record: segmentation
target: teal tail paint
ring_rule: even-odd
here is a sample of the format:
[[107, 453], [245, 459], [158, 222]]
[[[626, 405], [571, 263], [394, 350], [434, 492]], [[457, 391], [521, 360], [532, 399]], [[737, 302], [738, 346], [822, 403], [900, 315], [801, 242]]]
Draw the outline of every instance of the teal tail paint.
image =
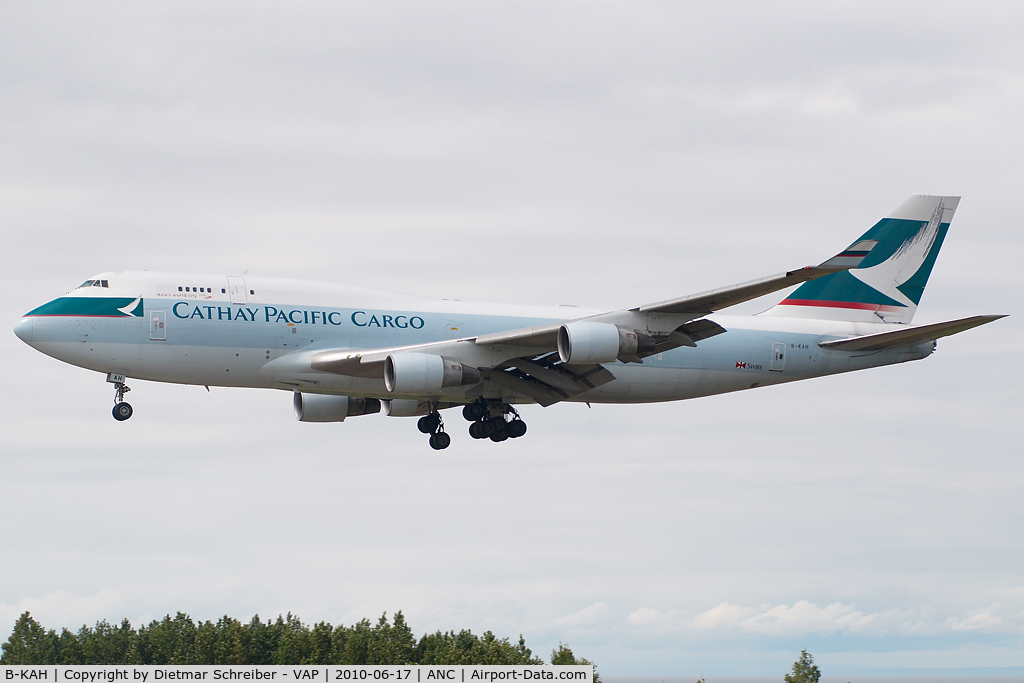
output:
[[909, 199], [879, 221], [839, 256], [865, 256], [857, 268], [829, 275], [805, 283], [764, 315], [867, 322], [911, 323], [960, 198], [945, 196], [912, 195]]

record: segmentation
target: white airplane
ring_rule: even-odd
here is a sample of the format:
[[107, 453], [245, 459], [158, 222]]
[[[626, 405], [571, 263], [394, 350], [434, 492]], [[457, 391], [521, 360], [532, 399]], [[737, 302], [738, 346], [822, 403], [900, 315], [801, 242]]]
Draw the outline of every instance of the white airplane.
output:
[[[960, 198], [913, 195], [838, 255], [818, 265], [696, 294], [615, 311], [438, 300], [357, 287], [275, 278], [121, 271], [98, 274], [70, 292], [27, 313], [15, 326], [17, 336], [39, 351], [71, 364], [104, 373], [115, 388], [114, 418], [126, 421], [134, 411], [124, 400], [127, 378], [192, 385], [273, 388], [293, 392], [294, 415], [303, 422], [342, 422], [348, 417], [381, 412], [391, 416], [422, 416], [417, 424], [435, 450], [451, 444], [439, 411], [460, 405], [472, 437], [501, 441], [522, 436], [527, 429], [514, 406], [528, 402], [548, 406], [558, 402], [639, 403], [687, 399], [926, 358], [936, 348], [935, 340], [1004, 317], [988, 314], [917, 327], [910, 324]], [[799, 288], [771, 309], [754, 316], [713, 315], [719, 310], [799, 284]]]

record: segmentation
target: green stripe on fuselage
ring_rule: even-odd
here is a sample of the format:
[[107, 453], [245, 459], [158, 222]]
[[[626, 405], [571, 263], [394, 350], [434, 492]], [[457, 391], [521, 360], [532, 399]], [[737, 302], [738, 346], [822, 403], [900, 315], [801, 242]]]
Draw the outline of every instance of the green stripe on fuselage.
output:
[[[29, 312], [25, 316], [82, 316], [105, 317], [144, 317], [142, 298], [73, 297], [61, 297], [45, 304]], [[126, 314], [122, 309], [137, 301], [137, 305]]]

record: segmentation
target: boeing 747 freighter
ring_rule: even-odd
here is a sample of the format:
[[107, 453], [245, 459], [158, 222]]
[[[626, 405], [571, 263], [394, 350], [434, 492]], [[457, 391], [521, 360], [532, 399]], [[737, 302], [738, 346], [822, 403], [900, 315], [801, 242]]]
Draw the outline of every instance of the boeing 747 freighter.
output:
[[[34, 348], [61, 361], [103, 373], [115, 389], [114, 419], [127, 420], [134, 412], [125, 399], [128, 379], [211, 386], [269, 388], [292, 392], [295, 417], [304, 422], [341, 422], [350, 417], [382, 412], [391, 416], [420, 416], [418, 426], [435, 450], [451, 444], [440, 411], [460, 406], [473, 438], [500, 441], [525, 435], [526, 427], [515, 406], [529, 402], [549, 406], [560, 402], [635, 403], [681, 400], [927, 358], [939, 339], [1003, 317], [984, 315], [920, 326], [910, 324], [960, 198], [914, 195], [838, 254], [820, 264], [714, 290], [613, 311], [437, 300], [352, 286], [253, 276], [117, 271], [95, 275], [70, 292], [26, 313], [14, 328], [17, 336]], [[799, 288], [772, 308], [755, 316], [727, 316], [718, 311], [799, 284]]]

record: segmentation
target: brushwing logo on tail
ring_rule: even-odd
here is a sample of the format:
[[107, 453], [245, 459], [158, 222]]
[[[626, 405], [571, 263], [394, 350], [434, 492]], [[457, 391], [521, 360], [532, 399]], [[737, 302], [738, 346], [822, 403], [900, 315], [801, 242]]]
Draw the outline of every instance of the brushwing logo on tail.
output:
[[867, 268], [850, 270], [849, 273], [865, 284], [908, 307], [916, 306], [918, 302], [912, 299], [899, 289], [918, 272], [931, 252], [939, 234], [945, 207], [941, 199], [927, 223], [915, 234], [909, 238], [886, 260], [876, 265]]
[[850, 247], [834, 258], [848, 263], [863, 255], [863, 260], [851, 268], [806, 282], [767, 314], [811, 318], [866, 322], [911, 323], [959, 201], [955, 196], [913, 195], [869, 229]]

